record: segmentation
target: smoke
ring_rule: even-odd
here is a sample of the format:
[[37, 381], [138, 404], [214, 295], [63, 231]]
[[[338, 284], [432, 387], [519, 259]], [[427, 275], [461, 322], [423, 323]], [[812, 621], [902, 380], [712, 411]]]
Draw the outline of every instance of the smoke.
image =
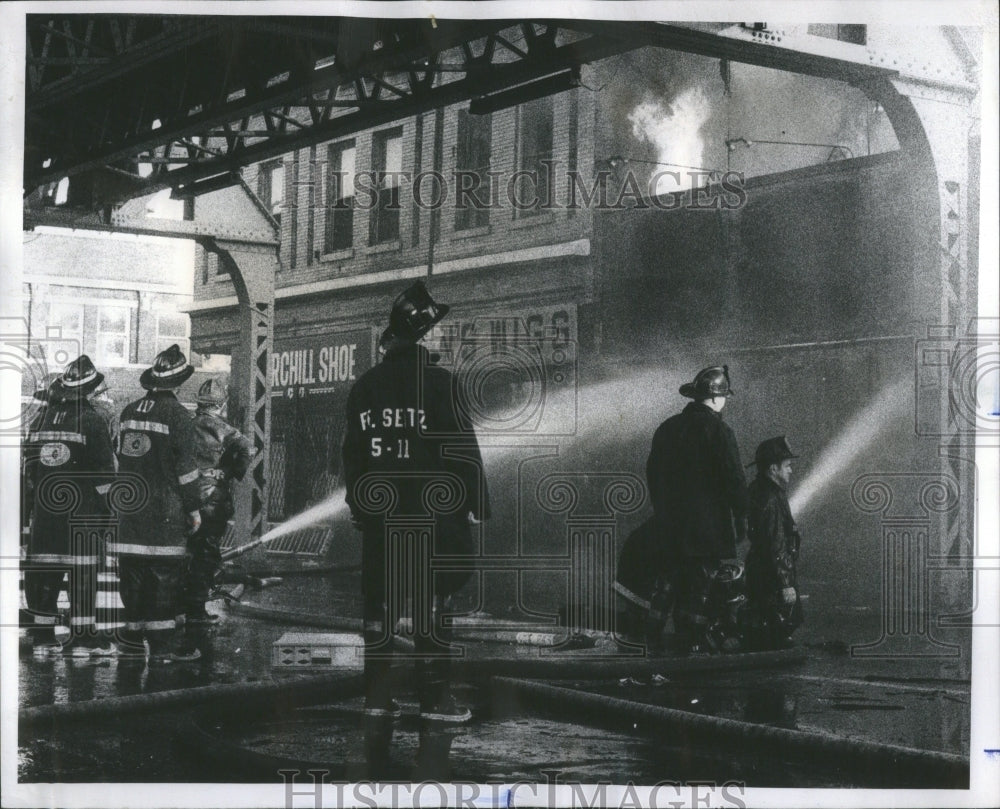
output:
[[817, 499], [831, 484], [843, 480], [844, 471], [863, 453], [873, 448], [882, 435], [897, 421], [907, 413], [908, 397], [912, 392], [912, 379], [901, 379], [886, 387], [844, 427], [838, 436], [823, 449], [809, 473], [789, 498], [792, 513], [798, 520], [813, 507]]
[[[656, 147], [659, 163], [668, 164], [658, 168], [651, 174], [658, 177], [653, 192], [658, 195], [703, 185], [707, 178], [703, 173], [682, 167], [704, 167], [705, 142], [700, 132], [708, 120], [711, 110], [710, 100], [702, 88], [695, 86], [680, 92], [669, 105], [660, 100], [646, 99], [627, 116], [632, 125], [632, 134], [641, 141], [648, 141]], [[665, 172], [679, 172], [679, 179]]]

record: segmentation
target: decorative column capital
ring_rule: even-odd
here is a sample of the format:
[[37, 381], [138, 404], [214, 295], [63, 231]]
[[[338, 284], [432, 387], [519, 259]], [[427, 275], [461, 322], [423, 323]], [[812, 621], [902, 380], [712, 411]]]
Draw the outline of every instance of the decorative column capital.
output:
[[644, 482], [636, 475], [624, 472], [610, 473], [580, 473], [558, 472], [543, 477], [536, 486], [536, 500], [544, 511], [551, 514], [565, 514], [568, 522], [613, 520], [619, 515], [633, 513], [643, 506], [646, 498], [646, 488]]
[[883, 520], [898, 521], [928, 521], [932, 514], [946, 513], [959, 505], [960, 488], [957, 479], [945, 473], [872, 473], [863, 475], [856, 480], [851, 491], [852, 502], [861, 512], [881, 514]]

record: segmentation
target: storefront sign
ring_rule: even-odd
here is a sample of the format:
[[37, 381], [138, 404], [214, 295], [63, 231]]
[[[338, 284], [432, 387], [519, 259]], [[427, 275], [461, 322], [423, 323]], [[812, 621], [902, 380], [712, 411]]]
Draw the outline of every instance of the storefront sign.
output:
[[437, 326], [424, 341], [431, 350], [441, 354], [441, 364], [452, 365], [466, 351], [473, 347], [491, 346], [497, 349], [520, 344], [531, 344], [548, 351], [558, 351], [570, 358], [576, 358], [577, 314], [575, 303], [557, 305], [479, 315], [462, 319], [449, 317]]
[[270, 384], [272, 397], [291, 399], [321, 396], [345, 396], [357, 379], [373, 365], [373, 331], [365, 329], [326, 335], [276, 340], [274, 350], [271, 355]]

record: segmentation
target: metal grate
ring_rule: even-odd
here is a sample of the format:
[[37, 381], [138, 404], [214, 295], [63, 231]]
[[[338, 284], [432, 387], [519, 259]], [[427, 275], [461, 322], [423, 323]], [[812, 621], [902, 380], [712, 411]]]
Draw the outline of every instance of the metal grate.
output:
[[289, 556], [325, 557], [330, 548], [333, 538], [333, 529], [328, 527], [315, 527], [300, 530], [278, 538], [271, 542], [267, 543], [266, 547], [268, 555]]

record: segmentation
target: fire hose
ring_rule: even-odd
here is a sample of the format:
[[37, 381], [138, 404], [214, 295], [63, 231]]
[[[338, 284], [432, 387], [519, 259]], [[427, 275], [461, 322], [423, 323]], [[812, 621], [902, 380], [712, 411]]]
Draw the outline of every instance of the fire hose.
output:
[[226, 562], [241, 556], [254, 549], [277, 537], [271, 537], [266, 534], [243, 545], [222, 552], [221, 557], [221, 562]]
[[530, 680], [498, 676], [492, 679], [493, 686], [519, 698], [520, 704], [573, 721], [628, 729], [667, 738], [675, 743], [738, 748], [750, 752], [766, 750], [768, 755], [813, 763], [821, 760], [825, 767], [846, 764], [865, 770], [877, 776], [881, 770], [906, 773], [908, 779], [967, 786], [969, 775], [969, 759], [959, 755], [842, 737], [827, 733], [783, 728], [706, 715], [606, 696]]
[[[306, 705], [361, 694], [360, 678], [339, 672], [304, 676], [292, 682], [255, 682], [213, 685], [118, 697], [113, 697], [23, 708], [19, 712], [20, 728], [48, 723], [154, 712], [162, 710], [208, 705], [234, 705], [242, 712], [252, 705], [261, 706], [271, 703]], [[800, 648], [773, 652], [670, 658], [635, 657], [615, 660], [604, 657], [588, 660], [585, 654], [552, 652], [544, 655], [513, 657], [508, 654], [498, 657], [454, 660], [451, 665], [455, 680], [485, 681], [498, 676], [528, 676], [558, 679], [606, 679], [633, 675], [674, 674], [794, 665], [803, 661], [806, 656]]]

